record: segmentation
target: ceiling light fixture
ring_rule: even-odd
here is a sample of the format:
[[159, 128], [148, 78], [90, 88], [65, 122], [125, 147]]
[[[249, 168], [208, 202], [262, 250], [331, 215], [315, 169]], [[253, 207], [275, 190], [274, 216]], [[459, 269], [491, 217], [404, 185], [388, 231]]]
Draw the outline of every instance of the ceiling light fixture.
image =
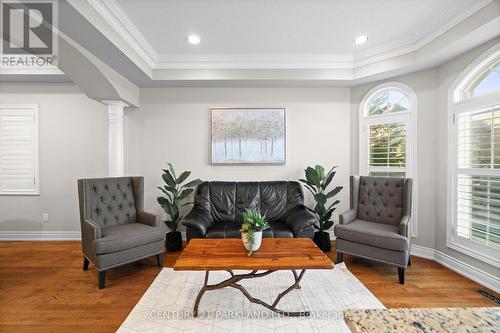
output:
[[196, 35], [192, 34], [193, 35], [189, 35], [187, 39], [188, 43], [194, 45], [198, 45], [200, 42], [200, 37]]
[[357, 36], [354, 40], [354, 42], [357, 46], [358, 45], [364, 44], [367, 41], [368, 37], [367, 35], [361, 35]]

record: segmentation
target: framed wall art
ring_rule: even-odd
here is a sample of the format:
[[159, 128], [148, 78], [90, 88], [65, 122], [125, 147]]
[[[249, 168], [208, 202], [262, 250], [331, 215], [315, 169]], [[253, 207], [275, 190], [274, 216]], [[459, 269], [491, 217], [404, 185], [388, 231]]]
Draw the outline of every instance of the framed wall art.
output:
[[274, 164], [281, 165], [286, 163], [286, 123], [285, 116], [286, 112], [285, 108], [217, 108], [215, 107], [210, 109], [211, 115], [211, 162], [213, 165], [238, 164], [250, 164], [263, 165]]

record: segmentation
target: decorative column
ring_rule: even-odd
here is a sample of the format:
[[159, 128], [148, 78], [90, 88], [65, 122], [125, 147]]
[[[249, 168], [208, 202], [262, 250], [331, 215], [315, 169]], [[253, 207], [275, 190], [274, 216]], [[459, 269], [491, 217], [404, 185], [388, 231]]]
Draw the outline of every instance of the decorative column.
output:
[[113, 177], [124, 176], [124, 133], [123, 126], [124, 108], [130, 106], [121, 101], [104, 101], [102, 102], [108, 106], [108, 176]]

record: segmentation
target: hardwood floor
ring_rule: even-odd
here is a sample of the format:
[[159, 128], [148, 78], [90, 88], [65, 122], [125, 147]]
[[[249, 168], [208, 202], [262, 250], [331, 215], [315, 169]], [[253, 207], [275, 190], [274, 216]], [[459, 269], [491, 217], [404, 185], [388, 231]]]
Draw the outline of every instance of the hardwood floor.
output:
[[[86, 273], [82, 269], [81, 242], [0, 242], [0, 332], [114, 332], [121, 324], [160, 271], [154, 257], [109, 271], [106, 278], [106, 288], [101, 290], [97, 289], [97, 273], [91, 265]], [[396, 268], [344, 256], [345, 262], [352, 273], [387, 307], [428, 307], [495, 306], [496, 304], [479, 294], [477, 290], [486, 288], [430, 260], [412, 257], [412, 266], [406, 271], [406, 285], [399, 285]], [[167, 253], [164, 258], [166, 267], [172, 267], [179, 253]], [[332, 251], [329, 256], [333, 261], [336, 255]]]

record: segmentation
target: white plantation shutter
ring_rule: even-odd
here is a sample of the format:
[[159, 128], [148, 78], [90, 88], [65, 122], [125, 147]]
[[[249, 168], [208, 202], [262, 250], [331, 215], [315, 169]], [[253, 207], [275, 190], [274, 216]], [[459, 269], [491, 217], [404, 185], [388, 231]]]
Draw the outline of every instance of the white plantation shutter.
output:
[[448, 170], [448, 213], [446, 243], [448, 247], [495, 266], [500, 266], [500, 44], [486, 52], [467, 66], [455, 81], [450, 90], [449, 103]]
[[406, 130], [407, 126], [406, 122], [394, 122], [390, 123], [382, 123], [368, 126], [369, 154], [369, 160], [368, 165], [369, 175], [376, 176], [384, 176], [405, 177], [406, 171]]
[[0, 194], [39, 194], [38, 168], [38, 109], [36, 105], [0, 105]]
[[457, 113], [457, 150], [456, 207], [455, 233], [457, 237], [469, 240], [495, 248], [500, 249], [500, 104], [475, 111]]

